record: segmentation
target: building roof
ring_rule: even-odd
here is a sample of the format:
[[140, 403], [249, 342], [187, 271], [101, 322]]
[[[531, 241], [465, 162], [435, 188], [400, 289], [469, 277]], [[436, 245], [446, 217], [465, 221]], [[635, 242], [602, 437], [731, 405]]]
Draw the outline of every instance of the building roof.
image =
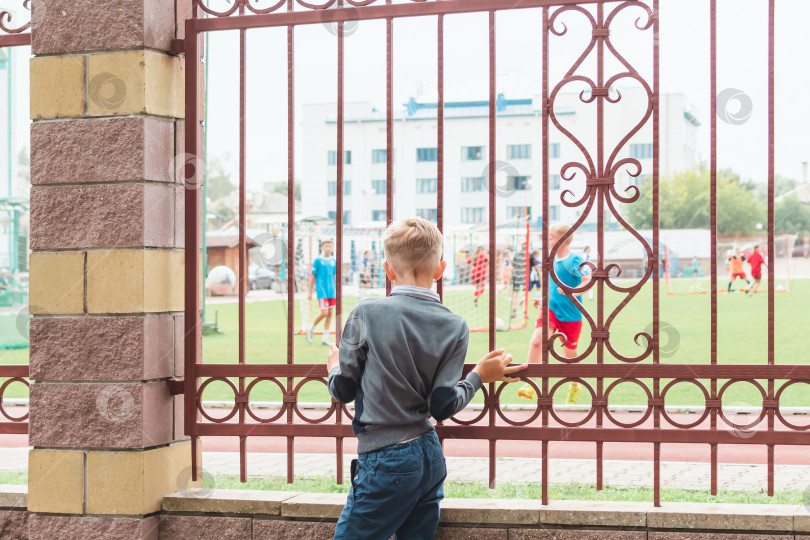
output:
[[810, 204], [810, 183], [806, 183], [799, 186], [783, 194], [776, 198], [777, 202], [785, 199], [789, 197], [794, 196], [802, 203], [806, 204]]
[[[238, 234], [224, 234], [212, 232], [208, 232], [206, 236], [206, 244], [207, 248], [232, 248], [238, 246], [239, 240]], [[248, 247], [257, 246], [258, 244], [249, 237], [246, 237], [246, 242]]]

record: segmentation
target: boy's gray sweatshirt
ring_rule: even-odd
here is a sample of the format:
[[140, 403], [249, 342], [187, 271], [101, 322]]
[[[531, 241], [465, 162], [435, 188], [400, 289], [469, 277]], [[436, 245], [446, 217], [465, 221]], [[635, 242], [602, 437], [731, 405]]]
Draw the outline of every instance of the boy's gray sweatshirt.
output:
[[358, 439], [358, 453], [368, 452], [420, 436], [433, 428], [428, 415], [439, 421], [449, 418], [465, 407], [482, 384], [479, 374], [472, 372], [460, 381], [468, 344], [469, 328], [464, 320], [440, 303], [439, 296], [431, 290], [419, 287], [396, 286], [387, 298], [363, 300], [354, 308], [347, 319], [340, 343], [340, 363], [329, 373], [328, 386], [331, 396], [343, 403], [355, 400], [354, 432]]

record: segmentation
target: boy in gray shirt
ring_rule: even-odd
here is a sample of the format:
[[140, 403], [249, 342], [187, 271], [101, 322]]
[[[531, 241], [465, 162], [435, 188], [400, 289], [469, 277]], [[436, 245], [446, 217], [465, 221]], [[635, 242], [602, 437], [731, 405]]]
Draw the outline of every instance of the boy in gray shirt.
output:
[[335, 532], [335, 539], [389, 539], [393, 533], [400, 539], [432, 539], [437, 530], [446, 469], [442, 448], [428, 415], [439, 421], [446, 420], [464, 408], [483, 383], [518, 380], [506, 376], [525, 369], [526, 365], [508, 366], [513, 358], [500, 349], [488, 353], [464, 379], [460, 381], [467, 350], [469, 329], [465, 321], [440, 303], [439, 296], [430, 289], [434, 280], [441, 279], [447, 263], [441, 260], [442, 237], [435, 225], [422, 218], [410, 218], [388, 227], [383, 238], [386, 274], [395, 285], [387, 298], [365, 300], [357, 305], [348, 317], [339, 348], [333, 345], [328, 362], [330, 394], [343, 404], [355, 400], [354, 432], [358, 439], [358, 467], [353, 462], [352, 487]]

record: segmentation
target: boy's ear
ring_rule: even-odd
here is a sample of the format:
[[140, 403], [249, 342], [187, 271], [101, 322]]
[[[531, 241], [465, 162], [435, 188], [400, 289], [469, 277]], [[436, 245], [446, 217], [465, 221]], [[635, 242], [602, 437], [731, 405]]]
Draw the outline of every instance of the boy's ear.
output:
[[384, 260], [383, 265], [386, 274], [388, 278], [391, 282], [395, 282], [396, 280], [396, 276], [393, 269], [386, 260], [385, 262]]
[[438, 265], [434, 274], [433, 279], [437, 281], [441, 279], [442, 279], [444, 271], [445, 271], [447, 264], [448, 263], [444, 260], [440, 260]]

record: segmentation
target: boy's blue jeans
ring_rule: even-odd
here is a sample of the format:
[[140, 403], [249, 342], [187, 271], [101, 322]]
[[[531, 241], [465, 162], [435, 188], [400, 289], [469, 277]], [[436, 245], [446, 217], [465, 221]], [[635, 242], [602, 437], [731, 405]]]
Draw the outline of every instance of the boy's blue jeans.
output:
[[447, 473], [442, 449], [435, 431], [431, 430], [413, 441], [388, 446], [379, 450], [360, 454], [358, 473], [352, 480], [352, 486], [346, 504], [337, 524], [334, 539], [339, 540], [387, 540], [395, 533], [398, 540], [425, 539], [434, 539], [439, 522], [440, 502], [443, 498], [443, 483]]

